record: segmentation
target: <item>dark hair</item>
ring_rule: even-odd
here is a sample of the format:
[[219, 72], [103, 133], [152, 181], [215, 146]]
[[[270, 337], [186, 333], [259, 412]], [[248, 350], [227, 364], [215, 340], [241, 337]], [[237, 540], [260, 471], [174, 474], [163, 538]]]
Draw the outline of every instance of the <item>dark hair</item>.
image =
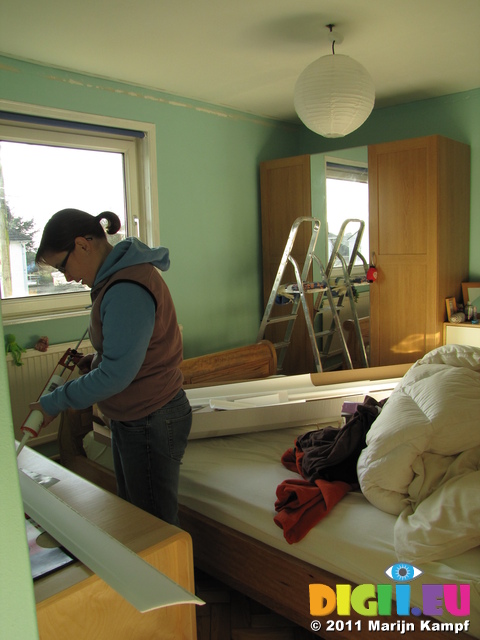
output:
[[[52, 216], [45, 226], [40, 244], [35, 257], [35, 263], [44, 263], [46, 253], [55, 253], [73, 249], [75, 238], [89, 236], [97, 238], [105, 238], [105, 229], [110, 236], [114, 234], [121, 228], [121, 221], [115, 213], [106, 211], [94, 216], [78, 209], [63, 209]], [[106, 230], [101, 223], [102, 218], [107, 220]]]

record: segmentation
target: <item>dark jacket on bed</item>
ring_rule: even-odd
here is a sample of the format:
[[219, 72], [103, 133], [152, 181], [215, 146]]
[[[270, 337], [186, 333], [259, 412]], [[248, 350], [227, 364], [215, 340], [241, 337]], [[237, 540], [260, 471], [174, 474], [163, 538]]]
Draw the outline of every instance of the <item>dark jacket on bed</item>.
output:
[[297, 469], [306, 480], [313, 482], [318, 479], [322, 479], [330, 481], [341, 480], [352, 485], [358, 484], [356, 467], [358, 458], [362, 449], [366, 446], [366, 435], [371, 425], [378, 416], [386, 400], [379, 401], [367, 396], [363, 404], [359, 404], [354, 414], [342, 428], [328, 426], [322, 429], [309, 432], [296, 439], [294, 451]]

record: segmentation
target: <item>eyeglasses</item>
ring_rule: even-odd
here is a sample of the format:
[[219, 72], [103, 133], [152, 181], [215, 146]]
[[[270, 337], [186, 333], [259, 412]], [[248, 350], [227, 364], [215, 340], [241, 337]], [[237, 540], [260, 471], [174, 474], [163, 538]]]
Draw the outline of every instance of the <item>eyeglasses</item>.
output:
[[63, 274], [67, 273], [66, 272], [66, 266], [71, 253], [72, 253], [75, 247], [68, 251], [65, 257], [61, 263], [58, 267], [57, 270]]
[[[66, 266], [69, 258], [71, 254], [75, 249], [75, 243], [72, 248], [67, 251], [67, 253], [65, 257], [61, 263], [57, 268], [57, 270], [63, 274], [65, 274], [66, 270]], [[90, 241], [93, 240], [93, 237], [82, 236], [86, 238], [85, 239]]]

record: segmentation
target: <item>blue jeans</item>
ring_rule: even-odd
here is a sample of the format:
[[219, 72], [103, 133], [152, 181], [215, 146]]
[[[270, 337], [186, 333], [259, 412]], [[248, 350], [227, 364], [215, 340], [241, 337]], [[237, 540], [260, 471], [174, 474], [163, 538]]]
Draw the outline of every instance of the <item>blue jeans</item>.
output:
[[118, 493], [120, 497], [167, 522], [178, 526], [178, 488], [180, 468], [192, 422], [192, 411], [187, 397], [183, 389], [168, 404], [144, 418], [127, 422], [111, 420], [112, 450]]

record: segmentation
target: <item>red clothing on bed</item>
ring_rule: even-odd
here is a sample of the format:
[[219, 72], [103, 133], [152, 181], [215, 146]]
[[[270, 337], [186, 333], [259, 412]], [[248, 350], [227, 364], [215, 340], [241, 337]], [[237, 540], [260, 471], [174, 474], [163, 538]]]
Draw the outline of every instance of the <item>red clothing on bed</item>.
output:
[[313, 483], [302, 479], [289, 479], [280, 484], [277, 489], [277, 499], [275, 506], [277, 513], [274, 518], [275, 523], [283, 529], [285, 539], [291, 544], [299, 541], [319, 522], [324, 518], [352, 487], [347, 483], [340, 481], [331, 482], [324, 480], [317, 480]]
[[330, 426], [304, 434], [296, 439], [294, 448], [290, 448], [282, 455], [281, 462], [286, 468], [301, 475], [302, 479], [285, 480], [277, 487], [275, 509], [277, 513], [274, 518], [275, 523], [283, 529], [285, 539], [291, 544], [300, 540], [319, 522], [326, 516], [348, 491], [358, 487], [356, 464], [361, 451], [366, 445], [366, 434], [383, 407], [385, 400], [379, 402], [367, 395], [364, 402], [358, 406], [355, 413], [345, 426], [339, 429]]

